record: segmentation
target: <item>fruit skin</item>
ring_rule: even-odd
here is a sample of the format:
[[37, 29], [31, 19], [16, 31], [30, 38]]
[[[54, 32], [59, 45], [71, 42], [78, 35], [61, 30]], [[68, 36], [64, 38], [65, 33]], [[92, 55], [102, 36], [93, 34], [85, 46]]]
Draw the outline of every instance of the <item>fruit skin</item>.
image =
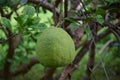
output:
[[61, 28], [57, 28], [53, 27], [55, 28], [49, 28], [44, 30], [39, 37], [37, 41], [36, 47], [36, 51], [38, 59], [42, 65], [44, 65], [46, 67], [59, 67], [64, 66], [70, 64], [73, 60], [76, 54], [75, 53], [75, 48], [73, 40], [71, 38], [67, 32], [66, 32]]

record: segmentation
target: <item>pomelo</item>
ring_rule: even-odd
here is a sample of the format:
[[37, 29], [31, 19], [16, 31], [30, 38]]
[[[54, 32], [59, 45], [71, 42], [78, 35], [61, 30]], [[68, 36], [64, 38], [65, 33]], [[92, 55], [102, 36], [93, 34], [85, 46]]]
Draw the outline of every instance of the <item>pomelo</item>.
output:
[[75, 48], [74, 43], [72, 39], [66, 31], [65, 31], [61, 28], [51, 27], [53, 28], [48, 28], [43, 31], [38, 38], [36, 46], [36, 52], [39, 62], [46, 67], [59, 67], [64, 66], [70, 64], [73, 60], [76, 54], [75, 53]]

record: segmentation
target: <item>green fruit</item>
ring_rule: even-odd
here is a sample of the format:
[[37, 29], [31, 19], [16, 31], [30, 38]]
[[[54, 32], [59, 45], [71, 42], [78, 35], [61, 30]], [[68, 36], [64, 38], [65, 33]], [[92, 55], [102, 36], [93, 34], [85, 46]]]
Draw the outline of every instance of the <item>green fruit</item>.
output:
[[36, 47], [36, 51], [38, 59], [42, 65], [46, 66], [47, 67], [59, 67], [64, 66], [70, 64], [73, 60], [75, 56], [75, 48], [73, 40], [71, 38], [67, 32], [66, 32], [61, 28], [57, 28], [53, 27], [55, 28], [49, 28], [44, 30], [39, 37], [37, 41]]

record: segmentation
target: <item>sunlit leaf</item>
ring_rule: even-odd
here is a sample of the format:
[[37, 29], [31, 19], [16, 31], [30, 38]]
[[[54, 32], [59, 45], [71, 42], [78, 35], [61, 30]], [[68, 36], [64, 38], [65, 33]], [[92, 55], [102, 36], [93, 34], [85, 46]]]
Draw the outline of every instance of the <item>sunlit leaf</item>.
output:
[[40, 18], [38, 17], [34, 17], [33, 22], [32, 20], [32, 24], [38, 24], [40, 22]]
[[101, 15], [97, 15], [96, 17], [95, 15], [96, 20], [101, 24], [105, 23], [104, 22], [104, 20], [102, 16]]
[[2, 20], [2, 24], [6, 27], [11, 28], [12, 27], [9, 19], [8, 19], [4, 17], [2, 17], [1, 20]]
[[43, 23], [39, 23], [38, 28], [38, 29], [42, 31], [43, 30], [47, 28], [47, 25]]
[[25, 6], [25, 9], [24, 7], [23, 13], [29, 16], [30, 17], [32, 17], [33, 16], [35, 12], [35, 8], [32, 6]]

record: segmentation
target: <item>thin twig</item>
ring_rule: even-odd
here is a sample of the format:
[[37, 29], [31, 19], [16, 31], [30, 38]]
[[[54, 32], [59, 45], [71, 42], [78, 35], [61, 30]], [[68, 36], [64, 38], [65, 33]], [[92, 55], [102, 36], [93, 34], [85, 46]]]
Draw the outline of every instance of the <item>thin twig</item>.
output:
[[120, 31], [119, 26], [113, 24], [109, 22], [105, 22], [104, 25], [109, 27], [112, 33], [115, 35], [119, 42], [120, 42]]
[[64, 5], [64, 18], [66, 18], [68, 14], [68, 0], [65, 0]]
[[63, 0], [55, 0], [55, 7], [59, 7], [58, 6], [61, 2]]
[[55, 25], [55, 27], [58, 23], [58, 18], [57, 13], [55, 9], [57, 9], [55, 7], [55, 3], [53, 3], [53, 17]]
[[107, 80], [111, 80], [110, 79], [107, 72], [104, 64], [102, 58], [101, 60], [102, 66], [106, 76]]

